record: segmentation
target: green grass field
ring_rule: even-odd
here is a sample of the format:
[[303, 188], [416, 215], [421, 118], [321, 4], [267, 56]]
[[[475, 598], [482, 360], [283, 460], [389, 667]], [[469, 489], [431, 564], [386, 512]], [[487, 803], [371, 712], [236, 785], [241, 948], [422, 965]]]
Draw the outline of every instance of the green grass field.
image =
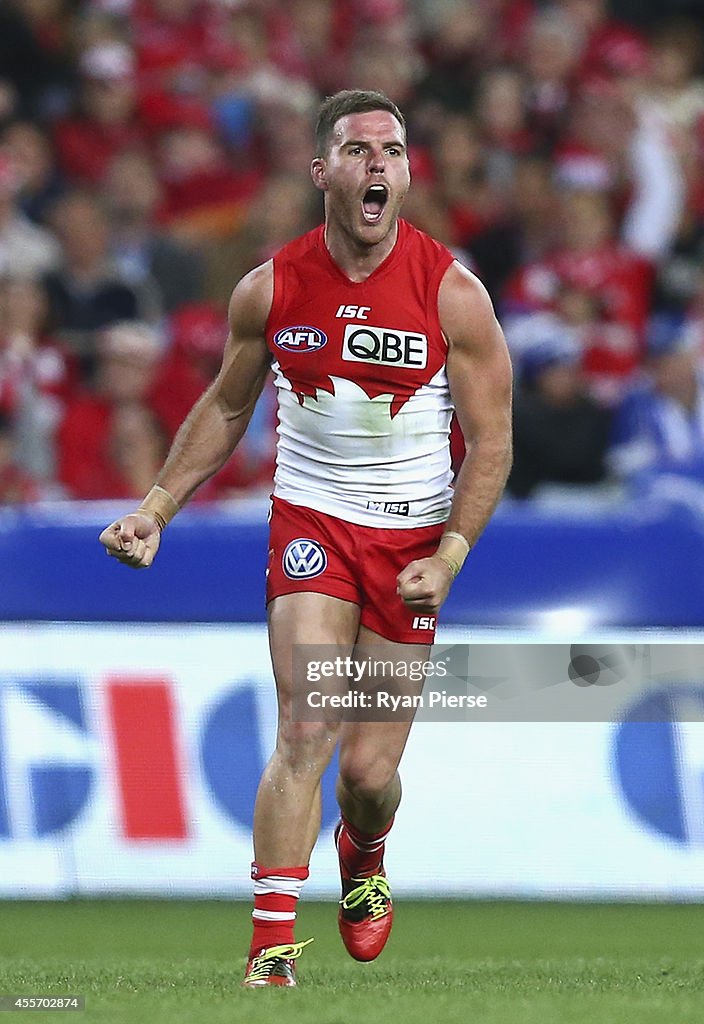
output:
[[0, 994], [85, 994], [87, 1013], [32, 1012], [30, 1020], [92, 1020], [123, 1024], [241, 1024], [348, 1024], [367, 1019], [375, 1023], [428, 1024], [452, 1022], [494, 1024], [700, 1024], [704, 1019], [704, 907], [693, 905], [630, 905], [461, 902], [398, 902], [394, 931], [383, 956], [373, 965], [356, 965], [344, 952], [336, 930], [335, 904], [301, 903], [297, 938], [316, 937], [300, 961], [298, 989], [243, 990], [239, 986], [249, 932], [249, 905], [242, 903], [206, 902], [89, 901], [61, 903], [0, 903]]

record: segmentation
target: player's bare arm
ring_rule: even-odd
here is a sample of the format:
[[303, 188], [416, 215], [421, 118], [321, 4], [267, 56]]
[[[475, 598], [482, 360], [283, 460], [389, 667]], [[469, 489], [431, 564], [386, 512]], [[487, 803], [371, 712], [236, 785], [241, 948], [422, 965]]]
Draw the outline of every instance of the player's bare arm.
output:
[[269, 370], [270, 360], [264, 337], [265, 326], [271, 305], [273, 290], [273, 265], [269, 262], [252, 271], [237, 284], [232, 296], [229, 309], [229, 333], [225, 346], [222, 364], [217, 377], [194, 406], [177, 433], [165, 463], [157, 478], [155, 485], [138, 510], [114, 522], [101, 533], [100, 540], [111, 556], [136, 569], [150, 566], [159, 548], [161, 529], [189, 499], [199, 486], [223, 466], [243, 436]]
[[398, 577], [399, 593], [408, 606], [435, 615], [447, 596], [451, 585], [471, 547], [476, 543], [501, 497], [511, 465], [512, 449], [511, 415], [512, 373], [507, 347], [487, 292], [475, 276], [455, 262], [449, 268], [440, 287], [438, 302], [440, 321], [448, 343], [447, 371], [450, 390], [466, 445], [466, 454], [456, 482], [450, 517], [436, 555], [411, 563]]

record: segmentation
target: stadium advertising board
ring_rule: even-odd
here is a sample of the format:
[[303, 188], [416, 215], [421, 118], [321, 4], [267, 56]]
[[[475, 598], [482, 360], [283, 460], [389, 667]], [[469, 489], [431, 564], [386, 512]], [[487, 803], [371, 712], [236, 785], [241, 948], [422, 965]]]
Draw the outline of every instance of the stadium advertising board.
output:
[[[252, 814], [257, 780], [274, 741], [275, 706], [266, 635], [263, 626], [70, 626], [34, 625], [0, 627], [0, 896], [46, 896], [113, 893], [248, 896]], [[673, 685], [638, 694], [626, 689], [621, 721], [496, 721], [479, 709], [463, 718], [417, 722], [402, 765], [405, 796], [389, 848], [389, 866], [398, 894], [694, 898], [704, 894], [704, 728], [700, 722], [704, 688], [691, 685], [683, 698]], [[337, 867], [331, 840], [335, 821], [332, 766], [324, 785], [323, 834], [314, 855], [308, 895], [334, 895], [337, 891]], [[665, 721], [659, 709], [673, 694], [690, 709], [676, 721]], [[466, 640], [466, 634], [448, 630], [440, 637], [446, 645]]]

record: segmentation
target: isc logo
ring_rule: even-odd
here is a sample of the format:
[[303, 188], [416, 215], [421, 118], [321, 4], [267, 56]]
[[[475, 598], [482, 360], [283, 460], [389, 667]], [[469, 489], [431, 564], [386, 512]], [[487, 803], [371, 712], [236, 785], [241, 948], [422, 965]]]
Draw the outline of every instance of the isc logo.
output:
[[345, 329], [342, 353], [343, 360], [356, 362], [373, 363], [416, 369], [424, 369], [427, 364], [427, 352], [428, 344], [426, 335], [384, 328], [349, 324]]
[[294, 326], [279, 330], [274, 337], [274, 341], [277, 346], [287, 351], [298, 352], [308, 352], [320, 350], [328, 341], [327, 336], [317, 328], [309, 326]]
[[412, 629], [431, 630], [435, 628], [436, 620], [436, 616], [417, 616], [413, 618]]
[[371, 307], [367, 306], [348, 305], [342, 304], [338, 307], [336, 314], [335, 313], [336, 318], [367, 320], [367, 314], [371, 311]]
[[367, 508], [372, 511], [380, 511], [389, 514], [408, 516], [410, 512], [410, 502], [388, 502], [367, 500]]

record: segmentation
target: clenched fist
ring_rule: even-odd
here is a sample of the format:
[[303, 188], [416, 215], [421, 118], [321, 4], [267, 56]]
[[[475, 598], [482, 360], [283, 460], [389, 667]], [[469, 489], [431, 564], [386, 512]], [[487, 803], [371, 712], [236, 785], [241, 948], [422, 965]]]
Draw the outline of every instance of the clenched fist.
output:
[[151, 515], [137, 512], [118, 519], [102, 532], [99, 539], [106, 549], [109, 555], [134, 568], [148, 568], [152, 563], [159, 548], [161, 532], [157, 523]]
[[454, 576], [445, 561], [436, 555], [410, 562], [397, 578], [397, 592], [407, 607], [423, 613], [436, 614], [448, 595]]

